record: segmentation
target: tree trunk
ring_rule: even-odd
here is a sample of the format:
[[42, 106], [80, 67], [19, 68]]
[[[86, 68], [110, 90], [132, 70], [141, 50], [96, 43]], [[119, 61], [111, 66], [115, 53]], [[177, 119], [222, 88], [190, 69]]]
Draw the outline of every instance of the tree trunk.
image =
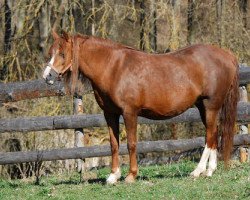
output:
[[220, 46], [221, 46], [222, 30], [221, 31], [222, 25], [222, 0], [216, 0], [216, 10], [217, 26], [217, 41]]
[[157, 50], [157, 32], [156, 19], [157, 15], [156, 10], [156, 1], [154, 0], [146, 0], [140, 2], [140, 8], [141, 12], [140, 17], [140, 24], [141, 28], [140, 37], [140, 49], [149, 51], [153, 52]]
[[248, 0], [240, 0], [239, 3], [240, 9], [242, 13], [242, 18], [244, 27], [247, 28], [247, 12], [248, 2], [249, 4]]
[[[53, 13], [55, 16], [55, 20], [53, 24], [52, 29], [57, 30], [59, 27], [64, 28], [66, 27], [66, 23], [65, 20], [66, 22], [67, 13], [66, 8], [68, 8], [68, 0], [62, 0], [60, 6], [59, 4], [58, 12], [53, 11], [55, 12]], [[55, 6], [54, 9], [56, 9]]]
[[156, 24], [157, 16], [156, 4], [155, 0], [150, 0], [149, 5], [150, 3], [149, 8], [150, 12], [149, 21], [149, 28], [150, 30], [149, 35], [150, 47], [152, 50], [152, 51], [156, 52], [157, 50], [157, 28]]
[[187, 17], [187, 25], [188, 35], [187, 40], [188, 44], [191, 44], [193, 40], [194, 33], [192, 32], [194, 32], [193, 28], [194, 18], [194, 14], [195, 0], [188, 0], [188, 4]]
[[[11, 28], [12, 18], [11, 5], [12, 7], [11, 0], [5, 0], [4, 3], [5, 19], [4, 23], [5, 23], [4, 43], [4, 56], [5, 56], [10, 52], [11, 48], [11, 40], [12, 32]], [[3, 67], [0, 73], [0, 80], [2, 81], [6, 79], [8, 75], [8, 61], [7, 61], [4, 59]]]
[[95, 0], [91, 0], [91, 5], [92, 9], [91, 7], [92, 13], [92, 15], [93, 19], [91, 25], [91, 34], [94, 35], [95, 35], [95, 10], [94, 12], [95, 6]]
[[170, 48], [171, 50], [175, 50], [179, 48], [180, 44], [180, 28], [181, 30], [180, 23], [180, 14], [181, 0], [172, 0], [172, 30], [171, 39]]
[[140, 18], [139, 9], [139, 4], [135, 3], [135, 1], [127, 2], [123, 0], [109, 0], [107, 1], [109, 5], [109, 6], [113, 8], [113, 10], [109, 11], [110, 15], [109, 16], [109, 21], [106, 22], [107, 36], [114, 41], [122, 43], [135, 48], [138, 48], [140, 41], [140, 30], [140, 26], [138, 18]]
[[246, 29], [249, 30], [250, 30], [250, 0], [248, 0], [247, 3], [246, 7], [247, 5], [246, 12]]
[[39, 45], [41, 50], [43, 54], [43, 56], [46, 56], [46, 46], [49, 34], [50, 34], [50, 16], [51, 14], [48, 3], [46, 0], [45, 2], [41, 9], [40, 15], [38, 20], [39, 22], [40, 40]]
[[141, 1], [140, 4], [140, 28], [141, 26], [140, 35], [140, 43], [139, 47], [141, 50], [145, 50], [145, 35], [144, 37], [145, 33], [145, 19], [146, 21], [145, 16], [145, 5], [144, 1]]
[[68, 31], [70, 29], [69, 26], [70, 28], [70, 23], [68, 14], [70, 6], [69, 5], [69, 1], [67, 0], [62, 0], [62, 4], [64, 8], [60, 14], [61, 16], [61, 26], [62, 30]]
[[74, 20], [74, 25], [73, 23], [74, 29], [74, 31], [78, 33], [85, 33], [85, 25], [84, 20], [85, 14], [84, 9], [86, 6], [85, 0], [78, 0], [78, 3], [74, 3], [72, 10], [72, 16]]

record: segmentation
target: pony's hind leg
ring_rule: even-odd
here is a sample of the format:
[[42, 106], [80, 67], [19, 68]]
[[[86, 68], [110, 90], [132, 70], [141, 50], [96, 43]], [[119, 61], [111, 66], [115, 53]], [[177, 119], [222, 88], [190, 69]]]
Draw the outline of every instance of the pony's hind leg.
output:
[[218, 135], [217, 124], [219, 111], [215, 110], [207, 110], [207, 117], [206, 122], [207, 120], [206, 142], [207, 146], [210, 151], [209, 157], [209, 161], [208, 168], [205, 174], [207, 176], [212, 176], [213, 172], [216, 170], [217, 166], [217, 155], [218, 139]]
[[119, 115], [104, 112], [104, 114], [108, 127], [110, 136], [110, 140], [112, 156], [112, 163], [111, 172], [109, 176], [106, 181], [109, 184], [115, 184], [117, 181], [121, 176], [121, 172], [119, 166]]
[[[202, 120], [206, 128], [206, 144], [200, 161], [197, 167], [191, 174], [191, 176], [198, 177], [202, 174], [206, 175], [207, 176], [212, 176], [213, 173], [217, 167], [217, 154], [218, 138], [217, 125], [217, 121], [219, 110], [217, 109], [212, 109], [206, 108], [203, 104], [198, 106], [197, 106], [200, 112]], [[208, 160], [209, 160], [208, 169], [206, 170]]]

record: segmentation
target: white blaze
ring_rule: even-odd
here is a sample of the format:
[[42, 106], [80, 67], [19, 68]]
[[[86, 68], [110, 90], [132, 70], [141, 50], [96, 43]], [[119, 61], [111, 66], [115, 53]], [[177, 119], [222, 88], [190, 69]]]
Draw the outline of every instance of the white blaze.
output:
[[44, 79], [46, 79], [46, 78], [49, 74], [51, 70], [51, 67], [49, 66], [48, 65], [44, 71], [43, 76]]
[[44, 71], [43, 76], [44, 79], [46, 79], [46, 78], [49, 74], [51, 70], [51, 67], [49, 66], [53, 66], [55, 57], [54, 54], [49, 63], [49, 64]]

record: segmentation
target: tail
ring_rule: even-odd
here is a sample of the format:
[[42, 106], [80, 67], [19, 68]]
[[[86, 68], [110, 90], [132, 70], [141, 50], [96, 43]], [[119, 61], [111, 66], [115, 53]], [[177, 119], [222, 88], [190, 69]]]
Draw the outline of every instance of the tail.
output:
[[221, 110], [220, 117], [220, 121], [221, 141], [221, 148], [223, 157], [225, 164], [225, 166], [228, 166], [228, 162], [231, 156], [231, 154], [233, 147], [234, 130], [237, 114], [237, 104], [239, 96], [239, 90], [238, 92], [239, 82], [239, 67], [237, 61], [236, 64], [236, 72], [232, 83], [224, 101], [224, 103]]

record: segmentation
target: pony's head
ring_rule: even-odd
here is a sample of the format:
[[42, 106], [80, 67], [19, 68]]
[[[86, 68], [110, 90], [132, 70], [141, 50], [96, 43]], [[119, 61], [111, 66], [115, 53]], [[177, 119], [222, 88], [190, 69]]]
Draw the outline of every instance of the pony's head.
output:
[[49, 56], [50, 58], [48, 63], [47, 64], [46, 68], [43, 73], [43, 77], [49, 85], [54, 83], [56, 79], [60, 79], [66, 72], [71, 71], [72, 71], [72, 67], [73, 61], [72, 63], [73, 57], [73, 51], [72, 53], [73, 43], [71, 37], [65, 32], [63, 32], [62, 36], [59, 36], [53, 29], [52, 33], [54, 41], [52, 45], [49, 50]]

